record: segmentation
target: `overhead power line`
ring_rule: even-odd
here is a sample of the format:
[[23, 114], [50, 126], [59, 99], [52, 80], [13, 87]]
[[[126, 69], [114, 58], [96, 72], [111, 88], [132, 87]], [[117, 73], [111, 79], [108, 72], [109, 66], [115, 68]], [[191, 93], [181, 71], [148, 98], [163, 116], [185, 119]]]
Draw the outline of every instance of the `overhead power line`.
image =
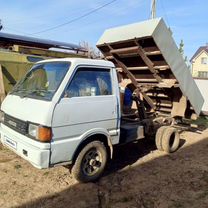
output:
[[68, 25], [72, 23], [88, 16], [102, 9], [115, 2], [116, 1], [118, 0], [113, 0], [96, 8], [86, 13], [71, 20], [66, 22], [52, 27], [42, 30], [38, 31], [39, 32], [32, 33], [29, 35], [34, 35], [47, 32], [53, 30], [57, 29], [58, 28], [62, 27], [66, 25]]

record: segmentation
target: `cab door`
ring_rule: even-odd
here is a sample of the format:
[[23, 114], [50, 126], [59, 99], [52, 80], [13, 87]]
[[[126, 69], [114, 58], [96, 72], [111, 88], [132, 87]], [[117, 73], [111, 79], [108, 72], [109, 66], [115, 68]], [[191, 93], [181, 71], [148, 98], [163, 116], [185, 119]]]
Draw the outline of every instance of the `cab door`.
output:
[[118, 99], [116, 95], [115, 85], [113, 79], [114, 75], [112, 69], [107, 68], [87, 67], [78, 67], [68, 84], [62, 98], [55, 108], [52, 124], [53, 130], [53, 141], [51, 145], [51, 164], [67, 161], [71, 159], [75, 150], [81, 141], [81, 135], [101, 129], [106, 129], [111, 135], [111, 132], [117, 132], [118, 128]]

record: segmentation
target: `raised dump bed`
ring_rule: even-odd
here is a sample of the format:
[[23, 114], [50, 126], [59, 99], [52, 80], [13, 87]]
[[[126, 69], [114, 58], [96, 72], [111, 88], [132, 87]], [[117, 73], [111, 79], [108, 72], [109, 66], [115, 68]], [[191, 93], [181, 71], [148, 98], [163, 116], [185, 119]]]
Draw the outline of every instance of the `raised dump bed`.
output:
[[116, 28], [109, 29], [104, 32], [97, 44], [97, 46], [107, 60], [114, 62], [121, 77], [122, 82], [131, 89], [137, 95], [140, 100], [144, 100], [145, 112], [154, 112], [158, 114], [174, 117], [182, 117], [189, 118], [195, 113], [199, 115], [204, 101], [202, 96], [192, 77], [190, 72], [185, 63], [173, 39], [170, 31], [162, 19], [158, 17], [158, 19], [149, 20], [142, 22]]

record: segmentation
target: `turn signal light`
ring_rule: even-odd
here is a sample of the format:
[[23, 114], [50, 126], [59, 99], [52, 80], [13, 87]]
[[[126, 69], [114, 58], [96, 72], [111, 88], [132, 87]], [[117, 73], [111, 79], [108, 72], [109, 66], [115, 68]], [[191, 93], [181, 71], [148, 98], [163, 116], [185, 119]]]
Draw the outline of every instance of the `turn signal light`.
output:
[[50, 142], [52, 137], [52, 133], [51, 128], [39, 126], [38, 137], [38, 139], [42, 142]]

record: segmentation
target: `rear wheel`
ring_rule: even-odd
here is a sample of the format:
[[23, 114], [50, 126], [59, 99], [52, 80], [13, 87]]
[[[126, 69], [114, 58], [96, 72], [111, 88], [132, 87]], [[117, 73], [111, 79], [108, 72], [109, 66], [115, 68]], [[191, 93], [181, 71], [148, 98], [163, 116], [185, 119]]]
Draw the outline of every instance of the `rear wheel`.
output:
[[93, 141], [88, 144], [82, 149], [77, 158], [72, 168], [72, 174], [77, 181], [83, 182], [87, 182], [94, 181], [99, 178], [102, 174], [105, 168], [107, 161], [107, 151], [105, 146], [102, 142], [98, 141]]

